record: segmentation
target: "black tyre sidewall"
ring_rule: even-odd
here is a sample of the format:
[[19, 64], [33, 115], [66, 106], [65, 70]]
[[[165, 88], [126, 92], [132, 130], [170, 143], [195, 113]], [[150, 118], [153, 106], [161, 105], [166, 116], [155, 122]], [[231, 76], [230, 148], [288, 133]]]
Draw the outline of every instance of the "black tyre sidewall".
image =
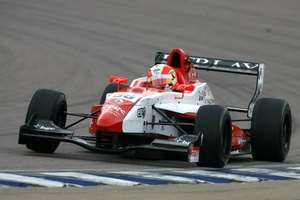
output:
[[[276, 161], [280, 162], [284, 161], [286, 157], [289, 150], [290, 142], [291, 135], [292, 123], [291, 113], [289, 105], [286, 101], [281, 99], [267, 98], [262, 98], [257, 101], [254, 108], [253, 113], [251, 125], [251, 135], [252, 155], [255, 160]], [[287, 135], [286, 138], [283, 134], [284, 126], [287, 126]], [[284, 148], [285, 143], [287, 142], [288, 148]]]
[[109, 93], [113, 93], [118, 91], [120, 86], [118, 84], [114, 84], [110, 83], [112, 84], [107, 85], [103, 92], [100, 100], [100, 104], [104, 104], [106, 99], [107, 94]]
[[[44, 89], [39, 89], [41, 90], [36, 91], [32, 98], [27, 111], [25, 123], [27, 123], [33, 114], [36, 119], [46, 120], [50, 120], [54, 122], [58, 127], [64, 128], [66, 121], [66, 114], [63, 112], [67, 111], [67, 105], [65, 95], [62, 93], [57, 91]], [[46, 139], [41, 139], [35, 138], [27, 142], [26, 146], [30, 149], [37, 152], [46, 153], [53, 153], [57, 148], [59, 144], [59, 141], [52, 140]]]
[[217, 105], [206, 105], [200, 107], [198, 111], [195, 125], [194, 134], [200, 134], [200, 140], [203, 133], [203, 139], [200, 145], [200, 149], [201, 149], [199, 157], [199, 166], [213, 167], [222, 167], [227, 164], [230, 155], [231, 145], [231, 120], [229, 112], [221, 106]]

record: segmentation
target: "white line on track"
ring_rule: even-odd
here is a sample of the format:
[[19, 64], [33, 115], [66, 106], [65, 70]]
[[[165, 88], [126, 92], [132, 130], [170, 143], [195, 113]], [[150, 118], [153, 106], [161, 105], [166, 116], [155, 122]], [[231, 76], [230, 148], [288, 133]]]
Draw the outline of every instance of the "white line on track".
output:
[[154, 173], [146, 172], [125, 171], [120, 172], [111, 172], [115, 174], [129, 175], [141, 177], [151, 179], [153, 179], [165, 181], [169, 181], [183, 183], [190, 183], [188, 184], [195, 183], [208, 183], [208, 182], [203, 180], [191, 178], [179, 177], [181, 176], [167, 175]]
[[39, 178], [26, 176], [13, 174], [5, 173], [0, 173], [0, 180], [13, 181], [17, 182], [22, 183], [33, 185], [37, 185], [47, 187], [63, 187], [67, 186], [65, 183], [56, 181], [48, 180], [43, 178]]
[[215, 171], [195, 170], [189, 170], [185, 171], [173, 171], [176, 173], [180, 173], [192, 175], [209, 176], [209, 177], [220, 178], [237, 181], [242, 182], [259, 182], [260, 180], [259, 178], [247, 176], [241, 175], [232, 174], [228, 173], [224, 173]]
[[288, 169], [296, 170], [300, 170], [300, 167], [288, 167]]
[[264, 174], [276, 176], [285, 177], [289, 178], [300, 179], [300, 174], [293, 172], [287, 172], [275, 170], [270, 169], [258, 168], [244, 168], [240, 169], [231, 169], [235, 171], [249, 172], [253, 173]]
[[100, 183], [108, 185], [113, 185], [126, 186], [130, 186], [139, 185], [140, 183], [138, 182], [123, 180], [115, 178], [111, 178], [102, 176], [88, 174], [75, 172], [49, 172], [47, 173], [40, 173], [42, 174], [54, 176], [65, 177], [71, 177], [83, 180], [85, 180], [93, 182]]

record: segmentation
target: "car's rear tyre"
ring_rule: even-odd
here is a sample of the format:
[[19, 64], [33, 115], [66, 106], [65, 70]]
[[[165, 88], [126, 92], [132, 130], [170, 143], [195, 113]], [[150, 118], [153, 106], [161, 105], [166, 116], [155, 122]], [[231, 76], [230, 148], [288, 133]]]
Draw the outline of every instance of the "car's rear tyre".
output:
[[[67, 105], [65, 96], [63, 93], [56, 91], [44, 89], [39, 89], [34, 94], [29, 105], [25, 122], [26, 124], [33, 115], [35, 119], [50, 120], [54, 122], [58, 127], [65, 128]], [[28, 141], [26, 145], [28, 149], [32, 150], [36, 152], [45, 153], [53, 153], [57, 148], [59, 144], [59, 141], [52, 140], [46, 139], [35, 138]]]
[[252, 155], [253, 159], [257, 160], [272, 161], [280, 162], [284, 161], [288, 153], [290, 147], [290, 143], [292, 127], [292, 119], [290, 107], [287, 101], [281, 99], [267, 98], [260, 98], [255, 104], [252, 117], [251, 128], [251, 139]]
[[226, 109], [221, 106], [217, 105], [205, 105], [200, 107], [197, 113], [195, 124], [194, 133], [199, 135], [200, 149], [199, 159], [198, 166], [213, 167], [219, 168], [225, 166], [229, 159], [231, 148], [231, 118], [229, 113]]
[[119, 86], [120, 85], [116, 84], [110, 83], [112, 84], [108, 84], [104, 90], [101, 97], [100, 102], [100, 104], [104, 104], [106, 99], [107, 94], [109, 93], [113, 93], [118, 91], [119, 90]]

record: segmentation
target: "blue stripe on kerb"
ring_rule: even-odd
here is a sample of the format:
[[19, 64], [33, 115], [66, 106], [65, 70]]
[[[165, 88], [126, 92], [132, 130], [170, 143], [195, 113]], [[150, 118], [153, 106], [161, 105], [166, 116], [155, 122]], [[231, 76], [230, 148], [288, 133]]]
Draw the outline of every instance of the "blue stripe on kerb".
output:
[[32, 177], [43, 178], [49, 180], [56, 181], [68, 184], [74, 184], [79, 185], [84, 187], [87, 186], [91, 186], [104, 185], [104, 184], [93, 182], [83, 180], [69, 177], [67, 178], [55, 176], [41, 175], [32, 175]]
[[290, 180], [291, 178], [280, 176], [264, 174], [260, 173], [248, 172], [237, 171], [229, 170], [223, 170], [221, 171], [226, 173], [233, 174], [248, 176], [255, 177], [261, 179], [261, 181], [271, 181], [269, 180], [275, 181], [286, 180]]
[[32, 186], [31, 184], [21, 183], [22, 182], [12, 181], [0, 180], [0, 185], [4, 185], [10, 187], [27, 187]]
[[[183, 178], [195, 180], [195, 183], [203, 183], [200, 181], [216, 184], [224, 184], [234, 182], [244, 182], [242, 178], [241, 181], [234, 177], [234, 175], [243, 177], [252, 179], [256, 178], [259, 181], [273, 181], [292, 180], [294, 179], [291, 174], [284, 176], [284, 173], [281, 177], [280, 172], [293, 172], [299, 178], [300, 174], [298, 170], [286, 168], [275, 169], [273, 174], [266, 171], [273, 168], [249, 171], [245, 168], [233, 168], [231, 169], [222, 169], [216, 170], [210, 169], [204, 171], [212, 174], [208, 174], [202, 173], [196, 174], [197, 170], [192, 171], [188, 173], [189, 170], [180, 169], [175, 171], [163, 169], [154, 171], [142, 171], [144, 170], [136, 171], [130, 171], [136, 173], [124, 172], [94, 171], [86, 171], [82, 172], [78, 171], [69, 171], [69, 173], [82, 173], [92, 175], [97, 179], [97, 176], [114, 180], [113, 185], [123, 181], [139, 183], [145, 185], [162, 185], [178, 183], [186, 183]], [[67, 186], [72, 186], [83, 187], [90, 186], [107, 185], [98, 180], [94, 182], [93, 179], [86, 179], [79, 177], [72, 177], [56, 176], [55, 173], [52, 175], [43, 174], [42, 172], [16, 172], [11, 174], [43, 179], [41, 183], [46, 186], [48, 185], [42, 182], [53, 181], [60, 183], [64, 184]], [[23, 180], [12, 180], [0, 179], [0, 188], [13, 187], [35, 187], [40, 185], [34, 185], [30, 183], [17, 182]], [[229, 176], [218, 176], [218, 174], [223, 174]], [[167, 177], [168, 176], [173, 176], [174, 180]], [[230, 179], [230, 175], [233, 175], [232, 179]], [[152, 172], [155, 176], [151, 177]], [[252, 168], [256, 170], [261, 168]], [[167, 176], [165, 180], [163, 176]], [[177, 176], [178, 181], [175, 180]], [[214, 172], [216, 173], [214, 177]]]
[[149, 178], [139, 177], [132, 175], [117, 174], [103, 173], [90, 172], [89, 174], [95, 175], [98, 176], [102, 176], [110, 178], [114, 178], [124, 180], [138, 182], [145, 185], [160, 185], [169, 184], [170, 182], [168, 181], [160, 180]]

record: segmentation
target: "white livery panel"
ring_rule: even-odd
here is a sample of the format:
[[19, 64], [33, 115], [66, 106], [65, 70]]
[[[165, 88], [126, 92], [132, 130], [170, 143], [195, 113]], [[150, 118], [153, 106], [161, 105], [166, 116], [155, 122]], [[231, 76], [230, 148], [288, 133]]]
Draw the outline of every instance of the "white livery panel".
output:
[[147, 125], [146, 121], [147, 122], [152, 122], [156, 123], [161, 122], [165, 122], [165, 120], [160, 114], [153, 110], [153, 106], [159, 109], [173, 112], [182, 114], [189, 113], [196, 113], [201, 105], [214, 104], [214, 98], [207, 84], [208, 83], [200, 83], [196, 87], [193, 92], [189, 93], [185, 93], [170, 91], [169, 92], [157, 93], [147, 96], [141, 98], [129, 112], [125, 118], [123, 122], [123, 133], [154, 133], [169, 136], [178, 136], [178, 131], [175, 127], [171, 126], [159, 125]]

